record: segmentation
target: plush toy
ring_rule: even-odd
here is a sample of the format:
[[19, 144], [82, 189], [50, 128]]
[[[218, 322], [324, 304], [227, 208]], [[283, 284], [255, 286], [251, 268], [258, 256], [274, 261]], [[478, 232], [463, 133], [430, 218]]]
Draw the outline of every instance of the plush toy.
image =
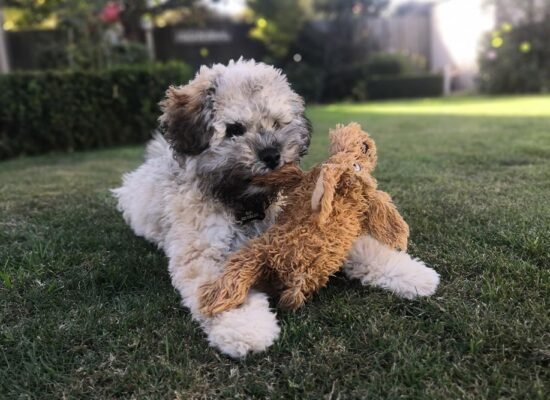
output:
[[256, 184], [278, 187], [287, 198], [276, 223], [262, 235], [254, 239], [230, 257], [221, 276], [216, 280], [203, 286], [201, 296], [201, 311], [207, 315], [213, 315], [238, 306], [243, 303], [251, 287], [261, 285], [280, 293], [279, 305], [284, 308], [296, 309], [303, 305], [306, 298], [326, 284], [330, 276], [340, 269], [354, 241], [362, 234], [369, 234], [381, 242], [395, 249], [406, 250], [409, 228], [386, 193], [378, 190], [376, 181], [371, 175], [377, 160], [375, 143], [356, 123], [345, 126], [339, 126], [330, 133], [329, 159], [305, 173], [295, 165], [287, 165], [272, 173], [256, 179]]

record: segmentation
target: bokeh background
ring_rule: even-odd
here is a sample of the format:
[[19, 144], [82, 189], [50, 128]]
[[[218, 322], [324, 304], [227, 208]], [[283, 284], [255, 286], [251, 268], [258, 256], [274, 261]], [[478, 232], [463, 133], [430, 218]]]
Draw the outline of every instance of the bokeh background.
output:
[[[349, 0], [0, 0], [0, 399], [442, 399], [547, 399], [550, 392], [550, 78], [550, 0], [443, 0], [421, 1]], [[186, 84], [200, 65], [226, 61], [242, 56], [265, 61], [283, 69], [295, 90], [305, 97], [313, 131], [311, 148], [301, 165], [306, 169], [326, 158], [329, 129], [340, 123], [360, 122], [376, 141], [380, 159], [374, 174], [382, 190], [389, 192], [411, 229], [408, 251], [441, 273], [441, 284], [433, 297], [409, 301], [338, 274], [296, 313], [277, 311], [282, 337], [267, 351], [235, 362], [209, 347], [199, 326], [182, 306], [171, 284], [163, 253], [137, 236], [125, 224], [108, 189], [120, 186], [122, 175], [143, 163], [144, 144], [157, 126], [158, 104], [169, 84]]]
[[[120, 1], [94, 0], [3, 0], [0, 4], [0, 72], [17, 72], [11, 80], [4, 77], [0, 82], [0, 107], [4, 123], [0, 133], [0, 158], [55, 149], [77, 149], [143, 140], [154, 126], [155, 103], [168, 83], [185, 83], [201, 64], [223, 63], [242, 56], [271, 63], [284, 70], [293, 86], [310, 103], [449, 96], [459, 94], [547, 93], [550, 88], [550, 52], [547, 41], [550, 36], [550, 2], [546, 0], [469, 0], [415, 1], [393, 0], [150, 0]], [[50, 138], [37, 145], [14, 143], [13, 134], [20, 138], [33, 130], [24, 125], [44, 112], [34, 107], [46, 101], [62, 111], [86, 99], [80, 108], [103, 114], [106, 109], [102, 104], [108, 97], [113, 100], [119, 118], [108, 126], [123, 125], [117, 137], [91, 138], [87, 144], [82, 137], [66, 143], [53, 143], [69, 128], [65, 119], [48, 114], [47, 124], [39, 120], [41, 135], [50, 130]], [[21, 92], [32, 93], [34, 89], [54, 97], [51, 101], [26, 99]], [[33, 84], [28, 88], [18, 79], [23, 71], [32, 71]], [[135, 115], [139, 108], [143, 112], [140, 120], [119, 121], [122, 114]], [[25, 103], [24, 110], [10, 111], [14, 102]], [[88, 137], [80, 123], [70, 123], [70, 129], [78, 129]], [[138, 97], [139, 104], [123, 104], [125, 99]]]

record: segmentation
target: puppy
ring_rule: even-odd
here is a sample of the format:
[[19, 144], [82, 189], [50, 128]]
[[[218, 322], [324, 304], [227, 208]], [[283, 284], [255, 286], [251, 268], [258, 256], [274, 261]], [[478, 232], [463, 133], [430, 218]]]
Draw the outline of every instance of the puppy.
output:
[[[113, 191], [123, 216], [135, 233], [158, 245], [167, 255], [172, 283], [181, 295], [183, 304], [205, 331], [211, 346], [232, 357], [243, 357], [249, 353], [263, 351], [277, 339], [280, 331], [275, 314], [270, 310], [266, 294], [251, 290], [242, 306], [209, 318], [199, 310], [199, 288], [219, 276], [229, 255], [272, 224], [280, 207], [278, 193], [268, 187], [254, 185], [253, 179], [291, 162], [297, 162], [308, 150], [312, 129], [304, 114], [304, 100], [293, 91], [280, 71], [264, 64], [242, 60], [225, 65], [201, 68], [193, 80], [186, 85], [169, 88], [161, 105], [160, 125], [165, 137], [158, 135], [147, 146], [145, 163], [136, 170], [124, 176], [122, 186]], [[403, 296], [428, 295], [434, 292], [439, 279], [436, 273], [405, 253], [397, 252], [368, 237], [362, 237], [354, 245], [347, 264], [349, 276], [370, 284], [390, 289]]]

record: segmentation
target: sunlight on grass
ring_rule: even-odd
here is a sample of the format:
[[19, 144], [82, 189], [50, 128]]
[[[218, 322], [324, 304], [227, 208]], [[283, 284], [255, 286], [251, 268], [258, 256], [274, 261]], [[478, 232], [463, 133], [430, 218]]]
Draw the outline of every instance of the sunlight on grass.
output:
[[379, 158], [375, 174], [382, 190], [389, 192], [412, 229], [409, 251], [441, 273], [441, 285], [434, 297], [409, 301], [377, 288], [365, 287], [338, 274], [298, 312], [277, 311], [282, 337], [267, 351], [235, 363], [212, 349], [171, 285], [167, 259], [159, 249], [133, 234], [118, 211], [109, 189], [120, 185], [122, 174], [136, 168], [143, 160], [144, 145], [12, 159], [0, 163], [0, 399], [119, 398], [165, 398], [398, 399], [544, 399], [548, 389], [548, 285], [550, 274], [550, 96], [514, 98], [459, 98], [307, 107], [315, 131], [304, 169], [327, 157], [329, 128], [354, 120], [369, 128], [377, 142]]
[[550, 96], [525, 96], [527, 97], [477, 98], [461, 98], [429, 99], [412, 101], [367, 103], [357, 104], [337, 104], [324, 107], [327, 112], [365, 113], [390, 114], [431, 115], [437, 114], [450, 115], [515, 117], [519, 116], [532, 117], [550, 116]]

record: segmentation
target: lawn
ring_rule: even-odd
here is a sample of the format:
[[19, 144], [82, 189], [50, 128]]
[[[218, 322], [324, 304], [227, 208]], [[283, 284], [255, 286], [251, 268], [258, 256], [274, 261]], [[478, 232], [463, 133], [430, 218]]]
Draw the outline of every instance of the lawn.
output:
[[412, 229], [410, 252], [438, 270], [443, 281], [435, 297], [407, 302], [381, 290], [366, 288], [339, 275], [297, 313], [279, 312], [283, 336], [268, 352], [235, 362], [208, 348], [201, 331], [182, 307], [169, 281], [165, 257], [151, 245], [134, 236], [122, 220], [108, 191], [120, 182], [120, 175], [141, 163], [142, 146], [11, 160], [0, 165], [0, 398], [159, 398], [388, 399], [548, 399], [550, 375], [550, 97], [485, 98], [433, 100], [311, 107], [308, 111], [316, 132], [305, 167], [324, 158], [328, 128], [340, 122], [359, 121], [373, 135], [379, 147], [379, 164], [376, 175], [382, 188], [391, 193]]

